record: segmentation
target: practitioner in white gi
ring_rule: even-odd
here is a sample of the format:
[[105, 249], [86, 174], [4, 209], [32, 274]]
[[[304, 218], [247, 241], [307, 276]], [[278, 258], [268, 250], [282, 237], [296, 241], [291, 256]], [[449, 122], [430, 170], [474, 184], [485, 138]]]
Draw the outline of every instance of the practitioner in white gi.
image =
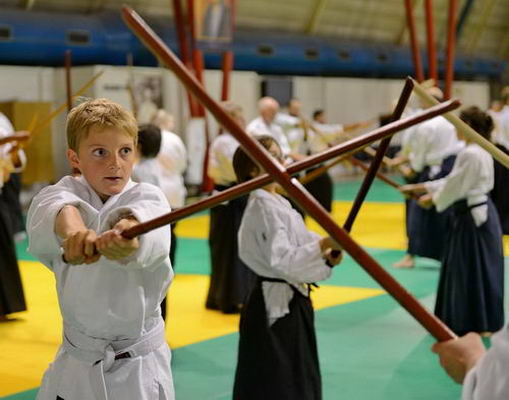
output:
[[304, 155], [292, 151], [288, 139], [280, 125], [277, 123], [276, 119], [279, 109], [279, 104], [273, 97], [264, 97], [259, 100], [258, 105], [259, 116], [253, 120], [248, 124], [246, 129], [247, 133], [257, 136], [264, 135], [272, 136], [278, 143], [281, 147], [284, 156], [296, 160], [300, 160], [304, 158]]
[[[341, 248], [329, 237], [323, 238], [307, 229], [301, 216], [293, 209], [288, 201], [276, 192], [277, 184], [273, 183], [251, 193], [239, 232], [239, 255], [258, 276], [258, 281], [242, 311], [238, 357], [233, 396], [235, 400], [282, 399], [321, 400], [321, 379], [314, 325], [314, 315], [309, 294], [309, 284], [327, 278], [331, 275], [331, 268], [341, 261], [341, 253], [335, 257], [331, 250]], [[239, 182], [244, 182], [263, 173], [257, 165], [240, 147], [235, 153], [233, 163]], [[270, 135], [256, 138], [278, 161], [283, 159], [280, 147]]]
[[507, 325], [492, 337], [490, 349], [486, 350], [479, 334], [473, 332], [459, 338], [436, 344], [432, 347], [433, 352], [439, 355], [441, 365], [453, 380], [458, 383], [463, 383], [462, 400], [505, 400], [509, 398], [509, 376], [507, 372], [509, 368], [509, 327]]
[[28, 215], [29, 251], [40, 259], [55, 275], [57, 292], [63, 320], [63, 342], [54, 361], [45, 373], [37, 400], [96, 400], [117, 399], [134, 400], [175, 399], [170, 364], [171, 354], [165, 339], [163, 322], [159, 306], [173, 277], [173, 273], [169, 259], [170, 227], [165, 226], [131, 240], [124, 239], [119, 232], [170, 211], [170, 206], [161, 190], [151, 185], [130, 181], [137, 138], [137, 124], [133, 116], [117, 104], [105, 99], [85, 101], [70, 112], [67, 120], [68, 158], [71, 165], [80, 171], [81, 177], [66, 176], [56, 184], [45, 188], [33, 199]]
[[[448, 175], [452, 169], [457, 154], [464, 147], [464, 143], [458, 140], [454, 127], [444, 118], [440, 116], [424, 122], [411, 129], [404, 139], [402, 152], [408, 155], [408, 161], [415, 176], [409, 183], [416, 183], [440, 179]], [[407, 254], [393, 266], [403, 268], [412, 268], [415, 264], [414, 260], [415, 256], [431, 258], [440, 261], [443, 255], [446, 232], [446, 215], [439, 215], [434, 207], [426, 210], [419, 207], [414, 200], [410, 200], [408, 204], [407, 217], [407, 225], [408, 245]], [[443, 96], [439, 88], [434, 87], [427, 91], [440, 101]], [[393, 165], [399, 165], [403, 159], [394, 160]]]
[[[206, 302], [207, 309], [219, 310], [225, 313], [236, 313], [240, 311], [255, 282], [255, 276], [239, 257], [237, 234], [247, 202], [247, 196], [242, 196], [211, 208], [210, 213], [209, 246], [210, 246], [211, 266], [210, 284]], [[239, 145], [238, 141], [228, 132], [224, 130], [221, 134], [214, 139], [209, 150], [209, 166], [208, 173], [214, 182], [214, 190], [217, 192], [225, 190], [235, 185], [237, 179], [232, 165], [233, 156]], [[232, 102], [228, 101], [220, 103], [222, 107], [243, 129], [245, 125], [242, 107]]]

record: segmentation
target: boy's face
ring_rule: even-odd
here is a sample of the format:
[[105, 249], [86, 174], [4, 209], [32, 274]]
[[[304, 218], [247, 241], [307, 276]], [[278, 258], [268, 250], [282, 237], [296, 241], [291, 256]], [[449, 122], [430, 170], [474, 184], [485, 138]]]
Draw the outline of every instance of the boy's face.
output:
[[111, 196], [120, 193], [128, 182], [130, 178], [135, 158], [135, 151], [134, 140], [123, 131], [117, 128], [111, 127], [100, 128], [92, 127], [89, 132], [87, 137], [80, 142], [77, 153], [69, 148], [67, 151], [67, 156], [72, 166], [80, 170], [87, 181], [104, 202]]

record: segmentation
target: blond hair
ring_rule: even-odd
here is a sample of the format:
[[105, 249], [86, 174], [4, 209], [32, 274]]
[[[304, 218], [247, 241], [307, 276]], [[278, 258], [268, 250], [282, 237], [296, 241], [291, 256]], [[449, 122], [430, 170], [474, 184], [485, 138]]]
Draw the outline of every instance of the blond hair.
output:
[[133, 139], [135, 146], [137, 143], [138, 129], [136, 120], [133, 115], [119, 104], [104, 98], [98, 98], [85, 101], [73, 108], [68, 115], [66, 130], [68, 147], [77, 152], [81, 141], [86, 138], [91, 128], [96, 128], [103, 129], [108, 127], [120, 129]]

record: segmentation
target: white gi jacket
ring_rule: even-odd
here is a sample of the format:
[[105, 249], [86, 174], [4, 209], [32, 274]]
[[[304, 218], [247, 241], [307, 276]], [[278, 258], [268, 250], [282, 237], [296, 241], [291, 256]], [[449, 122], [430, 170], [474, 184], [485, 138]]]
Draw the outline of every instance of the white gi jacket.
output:
[[[0, 138], [8, 136], [13, 135], [15, 131], [13, 126], [9, 120], [4, 114], [0, 112]], [[27, 161], [26, 155], [24, 151], [20, 150], [18, 154], [21, 162], [20, 166], [14, 169], [13, 173], [18, 173], [23, 171], [26, 165]], [[12, 149], [13, 145], [12, 143], [8, 143], [0, 147], [0, 157], [8, 157], [8, 152]], [[0, 170], [0, 175], [3, 173]], [[0, 176], [2, 179], [4, 178]]]
[[509, 329], [507, 325], [494, 335], [493, 334], [491, 347], [484, 356], [480, 358], [475, 367], [468, 372], [463, 385], [462, 400], [505, 400], [509, 399], [509, 377], [508, 373], [509, 367]]
[[[28, 213], [27, 228], [29, 239], [29, 251], [36, 256], [55, 274], [58, 297], [64, 324], [64, 341], [54, 361], [46, 372], [38, 395], [37, 400], [55, 400], [57, 395], [66, 400], [136, 400], [175, 399], [170, 365], [171, 354], [164, 338], [164, 325], [160, 313], [160, 304], [174, 275], [169, 260], [170, 236], [169, 225], [140, 236], [140, 247], [132, 256], [120, 261], [112, 261], [103, 257], [91, 265], [69, 265], [62, 261], [60, 240], [54, 231], [56, 216], [63, 206], [72, 205], [78, 208], [86, 226], [100, 233], [108, 230], [128, 212], [142, 222], [169, 212], [170, 208], [162, 192], [152, 185], [129, 182], [120, 194], [110, 197], [104, 204], [83, 177], [76, 178], [67, 176], [54, 185], [44, 188], [33, 200]], [[114, 358], [122, 354], [121, 360]]]
[[238, 141], [228, 132], [224, 132], [213, 140], [209, 150], [209, 157], [208, 174], [217, 186], [218, 185], [228, 186], [237, 181], [237, 179], [233, 167], [233, 156], [239, 145]]
[[187, 166], [187, 151], [180, 137], [173, 132], [162, 130], [161, 132], [162, 138], [160, 151], [157, 158], [160, 163], [162, 172], [162, 184], [161, 188], [172, 208], [179, 208], [184, 206], [187, 192], [184, 183], [183, 174]]
[[456, 154], [464, 147], [464, 143], [458, 140], [454, 126], [448, 122], [445, 118], [439, 116], [418, 125], [413, 131], [405, 144], [411, 147], [409, 158], [412, 169], [417, 172], [421, 172], [426, 166], [430, 166], [432, 170], [430, 175], [432, 176], [439, 172], [443, 160], [452, 155]]
[[340, 139], [343, 132], [343, 125], [339, 124], [323, 124], [314, 122], [313, 125], [317, 129], [319, 133], [317, 133], [310, 129], [308, 133], [308, 144], [311, 154], [317, 154], [324, 151], [331, 145], [335, 144]]
[[509, 105], [505, 105], [499, 113], [498, 116], [498, 129], [494, 138], [495, 143], [500, 144], [509, 149]]
[[[321, 252], [319, 242], [321, 237], [317, 234], [308, 230], [301, 216], [293, 209], [288, 201], [281, 196], [272, 194], [265, 190], [259, 189], [251, 192], [238, 234], [239, 244], [239, 255], [243, 262], [258, 275], [262, 277], [282, 279], [289, 283], [304, 295], [308, 296], [308, 287], [304, 284], [327, 279], [331, 274], [331, 268], [327, 266]], [[262, 282], [262, 289], [265, 302], [269, 325], [289, 313], [289, 304], [294, 294], [292, 288], [287, 283], [271, 282]]]
[[305, 133], [303, 129], [297, 125], [301, 124], [300, 123], [300, 118], [290, 115], [291, 114], [277, 113], [274, 122], [282, 128], [285, 135], [286, 135], [292, 153], [306, 154], [307, 148], [305, 137]]
[[[494, 169], [492, 156], [478, 145], [472, 143], [465, 147], [458, 155], [455, 161], [454, 166], [450, 174], [444, 178], [424, 183], [427, 191], [431, 193], [438, 212], [442, 212], [455, 202], [462, 199], [466, 199], [469, 206], [484, 203], [488, 200], [487, 194], [493, 189], [494, 183]], [[476, 226], [480, 226], [487, 220], [488, 214], [488, 206], [486, 204], [471, 209], [470, 211], [475, 222]]]
[[262, 117], [257, 117], [248, 124], [246, 128], [246, 132], [251, 135], [255, 136], [264, 135], [268, 135], [273, 137], [277, 141], [281, 148], [283, 156], [288, 156], [291, 150], [288, 140], [283, 130], [279, 125], [274, 122], [268, 125], [263, 119]]
[[163, 175], [161, 166], [159, 162], [156, 158], [141, 158], [135, 166], [132, 174], [132, 178], [135, 182], [142, 183], [148, 183], [156, 186], [161, 189], [163, 185]]

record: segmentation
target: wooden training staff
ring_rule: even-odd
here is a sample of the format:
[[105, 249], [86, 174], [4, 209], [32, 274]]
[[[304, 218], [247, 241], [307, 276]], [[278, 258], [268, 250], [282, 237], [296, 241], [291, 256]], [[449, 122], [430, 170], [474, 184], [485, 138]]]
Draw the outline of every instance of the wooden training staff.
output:
[[[50, 113], [44, 120], [37, 124], [31, 133], [32, 138], [38, 133], [52, 121], [53, 119], [67, 108], [67, 101]], [[85, 93], [104, 72], [105, 71], [100, 71], [95, 75], [80, 88], [76, 93], [72, 95], [72, 100], [81, 95]]]
[[7, 136], [0, 138], [0, 146], [14, 141], [20, 142], [27, 141], [30, 137], [30, 133], [25, 131], [21, 131], [14, 135]]
[[[383, 139], [380, 144], [372, 161], [360, 188], [357, 194], [351, 209], [343, 226], [346, 231], [350, 232], [357, 215], [377, 174], [386, 152], [390, 144], [391, 136]], [[391, 118], [391, 122], [395, 121], [400, 119], [412, 93], [413, 85], [412, 80], [407, 78], [398, 102]]]
[[[437, 340], [442, 341], [455, 338], [454, 333], [437, 318], [429, 312], [389, 274], [341, 228], [334, 222], [323, 208], [304, 188], [297, 180], [293, 178], [283, 166], [273, 160], [269, 152], [243, 130], [205, 91], [199, 82], [189, 73], [185, 67], [164, 43], [149, 27], [138, 14], [133, 11], [130, 7], [124, 6], [122, 11], [125, 22], [136, 35], [162, 63], [172, 70], [184, 85], [239, 142], [253, 160], [257, 161], [288, 193], [310, 216], [314, 218], [343, 249], [347, 252], [390, 294], [422, 324]], [[458, 101], [447, 104], [453, 108], [460, 106]]]
[[[399, 191], [401, 190], [401, 185], [384, 174], [378, 171], [376, 174], [376, 177], [385, 183]], [[352, 157], [349, 160], [352, 164], [359, 167], [365, 171], [369, 171], [369, 167], [362, 162]], [[412, 194], [408, 194], [412, 199], [418, 200], [419, 196], [414, 193], [410, 193]]]
[[[417, 113], [413, 116], [386, 125], [367, 134], [337, 145], [303, 160], [293, 163], [287, 167], [287, 172], [292, 175], [335, 157], [341, 156], [346, 158], [357, 152], [360, 147], [366, 146], [383, 138], [405, 129], [441, 114], [450, 109], [457, 108], [459, 104], [448, 102], [427, 110], [424, 112]], [[232, 200], [250, 192], [251, 191], [262, 187], [274, 181], [270, 175], [265, 174], [247, 182], [240, 184], [196, 202], [188, 206], [180, 208], [167, 214], [163, 215], [152, 220], [141, 223], [121, 233], [123, 237], [130, 239], [165, 225], [178, 221], [191, 215], [215, 206], [226, 201]]]
[[[509, 168], [509, 156], [496, 147], [495, 145], [478, 133], [457, 116], [449, 112], [443, 116], [460, 132], [466, 137], [480, 146], [494, 157], [498, 161], [507, 168]], [[410, 77], [413, 81], [414, 85], [414, 91], [429, 107], [440, 103], [432, 96], [420, 85]]]

